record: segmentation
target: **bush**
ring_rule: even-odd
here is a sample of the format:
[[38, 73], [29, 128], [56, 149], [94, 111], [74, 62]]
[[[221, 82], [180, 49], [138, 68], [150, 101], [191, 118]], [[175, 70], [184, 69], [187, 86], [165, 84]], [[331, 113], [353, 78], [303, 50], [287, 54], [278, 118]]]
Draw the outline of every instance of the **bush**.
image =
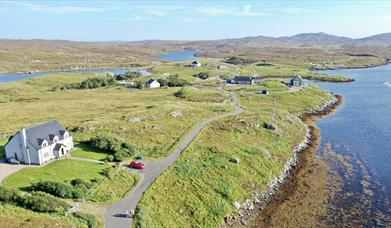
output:
[[21, 198], [21, 195], [19, 191], [14, 189], [10, 189], [5, 187], [1, 187], [0, 185], [0, 202], [2, 202], [12, 204], [17, 204]]
[[116, 80], [130, 80], [138, 77], [142, 77], [143, 76], [142, 73], [138, 72], [139, 71], [133, 72], [134, 71], [129, 71], [124, 74], [116, 74], [115, 77]]
[[71, 214], [76, 218], [76, 219], [84, 221], [87, 224], [89, 228], [93, 228], [97, 227], [98, 223], [96, 217], [93, 215], [85, 213], [79, 212], [75, 212]]
[[210, 77], [209, 73], [207, 72], [201, 72], [199, 73], [192, 76], [194, 76], [204, 80]]
[[107, 156], [105, 160], [108, 162], [110, 162], [114, 161], [114, 156], [110, 154], [110, 155]]
[[166, 79], [158, 79], [158, 82], [162, 85], [160, 86], [177, 87], [181, 87], [187, 85], [189, 85], [189, 82], [185, 81], [187, 80], [181, 79], [179, 77], [177, 73], [176, 75], [172, 75], [170, 76]]
[[93, 187], [93, 184], [91, 182], [78, 178], [73, 180], [72, 179], [71, 184], [76, 187], [83, 186], [84, 186], [89, 189], [89, 188]]
[[86, 184], [84, 181], [75, 179], [77, 180], [72, 180], [75, 182], [80, 184], [73, 186], [65, 183], [49, 181], [39, 182], [32, 186], [33, 190], [40, 191], [56, 196], [62, 198], [75, 199], [79, 199], [85, 196], [86, 193], [88, 189], [88, 186], [92, 187], [91, 183]]
[[113, 160], [116, 161], [123, 161], [126, 157], [130, 157], [134, 155], [134, 149], [132, 145], [119, 138], [107, 135], [102, 134], [98, 134], [98, 135], [93, 136], [90, 141], [90, 145], [95, 148], [97, 148], [105, 151], [113, 155]]
[[175, 92], [174, 95], [175, 96], [179, 98], [186, 98], [186, 92], [184, 88], [181, 88], [181, 89]]
[[116, 84], [116, 82], [114, 78], [110, 76], [106, 76], [108, 77], [100, 77], [90, 78], [83, 81], [79, 83], [74, 83], [66, 85], [62, 87], [60, 87], [60, 90], [73, 89], [90, 89], [104, 87]]
[[34, 192], [30, 195], [25, 196], [23, 201], [22, 206], [28, 209], [39, 212], [62, 212], [67, 211], [70, 207], [70, 205], [63, 201], [57, 198], [43, 192]]

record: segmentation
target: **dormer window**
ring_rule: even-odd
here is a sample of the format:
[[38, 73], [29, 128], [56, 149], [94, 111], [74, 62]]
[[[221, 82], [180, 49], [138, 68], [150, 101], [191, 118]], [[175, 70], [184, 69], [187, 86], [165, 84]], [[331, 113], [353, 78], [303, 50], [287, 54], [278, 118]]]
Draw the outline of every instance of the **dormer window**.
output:
[[69, 133], [67, 131], [63, 130], [61, 130], [60, 133], [61, 138], [63, 139], [69, 137]]
[[38, 142], [38, 146], [42, 148], [48, 146], [48, 142], [44, 139], [40, 139], [39, 137]]
[[49, 139], [50, 141], [55, 143], [59, 141], [59, 139], [57, 135], [53, 134], [49, 134]]

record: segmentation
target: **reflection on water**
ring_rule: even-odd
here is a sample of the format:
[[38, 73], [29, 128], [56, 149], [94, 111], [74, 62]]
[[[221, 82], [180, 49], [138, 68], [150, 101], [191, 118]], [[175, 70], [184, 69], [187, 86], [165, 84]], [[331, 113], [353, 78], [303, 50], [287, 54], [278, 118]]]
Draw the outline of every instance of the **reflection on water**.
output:
[[326, 161], [334, 172], [338, 173], [342, 181], [342, 187], [335, 196], [328, 201], [328, 209], [327, 222], [334, 221], [335, 225], [341, 224], [378, 226], [391, 225], [389, 218], [391, 214], [390, 208], [391, 194], [391, 117], [391, 91], [388, 83], [391, 79], [391, 65], [374, 68], [326, 71], [330, 74], [343, 74], [355, 78], [357, 82], [344, 84], [318, 83], [322, 87], [341, 95], [346, 99], [336, 114], [317, 121], [322, 133], [321, 146], [318, 153], [322, 158], [324, 149], [328, 146], [339, 155], [336, 159], [342, 160], [344, 165], [331, 159]]

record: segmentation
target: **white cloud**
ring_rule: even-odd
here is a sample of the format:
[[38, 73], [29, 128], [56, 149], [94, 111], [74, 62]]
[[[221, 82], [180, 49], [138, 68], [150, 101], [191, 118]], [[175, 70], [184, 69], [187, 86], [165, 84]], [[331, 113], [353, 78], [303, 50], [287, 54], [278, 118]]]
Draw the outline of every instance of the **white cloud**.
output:
[[202, 14], [206, 16], [268, 16], [271, 14], [270, 13], [254, 11], [252, 10], [252, 6], [249, 4], [245, 5], [244, 5], [242, 10], [238, 10], [234, 8], [218, 8], [214, 7], [202, 8], [198, 8], [198, 11]]
[[86, 7], [66, 6], [56, 6], [58, 7], [43, 5], [27, 3], [12, 2], [13, 4], [24, 8], [27, 10], [37, 12], [43, 12], [55, 14], [70, 14], [75, 13], [96, 12], [102, 12], [114, 9], [115, 8], [106, 8]]
[[169, 15], [171, 11], [174, 11], [183, 9], [186, 7], [171, 5], [173, 6], [158, 6], [160, 7], [154, 6], [137, 6], [125, 8], [128, 10], [142, 10], [143, 12], [144, 13], [149, 15], [156, 16], [160, 17]]

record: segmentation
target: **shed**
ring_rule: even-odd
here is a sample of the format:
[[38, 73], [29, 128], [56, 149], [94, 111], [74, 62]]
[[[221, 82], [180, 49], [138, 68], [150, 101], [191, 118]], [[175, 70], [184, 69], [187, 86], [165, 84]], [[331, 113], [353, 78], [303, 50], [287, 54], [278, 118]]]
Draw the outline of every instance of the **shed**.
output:
[[157, 80], [153, 79], [149, 79], [146, 83], [147, 87], [150, 88], [159, 88], [160, 86], [160, 84]]

